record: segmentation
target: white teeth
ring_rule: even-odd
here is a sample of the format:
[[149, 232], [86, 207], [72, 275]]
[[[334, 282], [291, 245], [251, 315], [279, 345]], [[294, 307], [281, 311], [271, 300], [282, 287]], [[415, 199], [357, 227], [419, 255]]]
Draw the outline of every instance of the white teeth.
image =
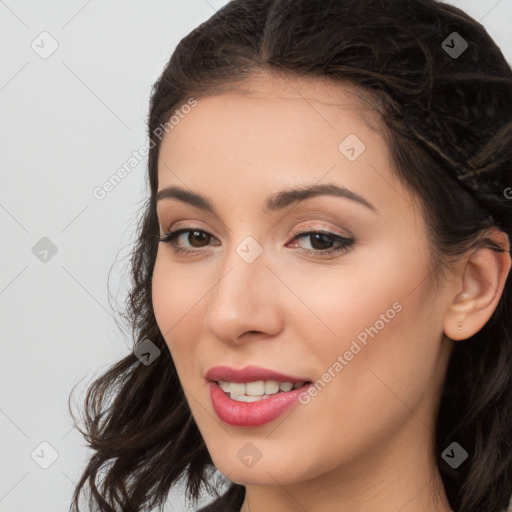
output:
[[231, 395], [230, 398], [237, 401], [246, 402], [252, 402], [260, 400], [265, 397], [267, 398], [269, 397], [265, 395], [261, 396], [252, 396], [242, 395], [236, 396], [238, 395]]
[[264, 385], [264, 391], [266, 395], [276, 394], [279, 390], [279, 382], [275, 381], [266, 381]]
[[246, 384], [242, 383], [229, 383], [229, 387], [228, 392], [232, 395], [245, 395], [246, 393]]
[[260, 396], [264, 394], [265, 390], [264, 381], [257, 381], [255, 382], [250, 382], [245, 384], [245, 394], [249, 396]]
[[219, 380], [218, 384], [223, 391], [229, 394], [231, 398], [235, 400], [249, 402], [263, 399], [280, 392], [287, 392], [300, 387], [304, 385], [304, 382], [294, 384], [289, 382], [280, 382], [272, 380], [264, 381], [263, 380], [245, 383], [230, 382]]
[[224, 392], [229, 392], [230, 386], [230, 385], [228, 382], [219, 380], [218, 383], [218, 384]]
[[293, 387], [293, 384], [288, 382], [282, 382], [280, 383], [279, 384], [279, 389], [282, 391], [286, 392], [290, 391]]

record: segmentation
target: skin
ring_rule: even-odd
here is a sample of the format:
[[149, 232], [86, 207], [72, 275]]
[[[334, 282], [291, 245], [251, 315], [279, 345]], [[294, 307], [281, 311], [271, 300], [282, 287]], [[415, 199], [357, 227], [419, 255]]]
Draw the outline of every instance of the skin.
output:
[[[178, 245], [197, 251], [192, 255], [175, 254], [171, 246], [160, 242], [153, 277], [153, 303], [156, 320], [173, 357], [191, 411], [217, 469], [232, 481], [246, 486], [246, 498], [241, 511], [376, 512], [450, 512], [434, 456], [433, 442], [435, 413], [453, 343], [473, 335], [487, 322], [498, 303], [510, 266], [510, 256], [480, 248], [453, 265], [442, 284], [436, 287], [428, 265], [431, 253], [418, 203], [392, 173], [389, 149], [382, 135], [365, 122], [353, 87], [311, 80], [263, 75], [252, 79], [247, 93], [230, 92], [204, 98], [163, 138], [158, 165], [159, 190], [174, 184], [207, 196], [216, 209], [217, 216], [175, 199], [159, 200], [157, 207], [161, 235], [179, 227], [205, 231], [211, 238], [186, 233], [179, 236]], [[336, 375], [307, 405], [298, 404], [278, 419], [260, 427], [242, 428], [225, 425], [214, 412], [204, 377], [208, 369], [219, 364], [240, 368], [250, 364], [317, 381], [351, 345], [357, 335], [372, 325], [397, 302], [402, 308]], [[327, 182], [351, 189], [374, 205], [378, 213], [348, 198], [329, 196], [313, 197], [273, 213], [263, 212], [265, 198], [285, 188]], [[322, 247], [339, 246], [330, 239], [322, 245], [309, 236], [294, 237], [298, 227], [322, 229], [356, 239], [348, 250], [322, 258]], [[351, 133], [365, 143], [366, 150], [352, 163], [340, 151], [337, 146]], [[250, 235], [264, 252], [249, 264], [235, 250]], [[261, 452], [261, 460], [247, 468], [236, 454], [249, 441]], [[508, 247], [507, 236], [494, 230], [491, 235]], [[317, 248], [317, 255], [300, 251]]]

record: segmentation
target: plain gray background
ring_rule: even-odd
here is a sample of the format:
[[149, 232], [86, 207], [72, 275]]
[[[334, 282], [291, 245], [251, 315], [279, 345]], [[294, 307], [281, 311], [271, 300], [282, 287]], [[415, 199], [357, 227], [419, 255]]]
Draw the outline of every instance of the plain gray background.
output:
[[[107, 293], [107, 276], [112, 265], [110, 288], [115, 305], [122, 306], [126, 291], [127, 256], [132, 243], [139, 210], [148, 191], [146, 184], [146, 160], [141, 161], [102, 201], [94, 197], [93, 190], [107, 181], [146, 141], [146, 124], [150, 91], [179, 40], [228, 2], [224, 0], [141, 1], [85, 0], [52, 1], [0, 0], [0, 238], [0, 330], [2, 349], [0, 384], [0, 512], [68, 512], [71, 494], [90, 454], [81, 435], [73, 427], [66, 407], [71, 388], [81, 381], [75, 396], [80, 397], [86, 384], [106, 367], [131, 351], [131, 339], [116, 326]], [[451, 0], [482, 23], [512, 63], [512, 0]], [[190, 510], [179, 496], [167, 510], [178, 511]]]

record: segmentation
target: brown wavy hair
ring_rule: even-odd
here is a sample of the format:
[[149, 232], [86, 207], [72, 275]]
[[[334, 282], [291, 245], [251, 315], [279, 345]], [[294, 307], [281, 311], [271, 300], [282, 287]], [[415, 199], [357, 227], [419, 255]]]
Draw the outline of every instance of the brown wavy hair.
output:
[[[156, 322], [152, 306], [151, 281], [158, 244], [159, 227], [156, 214], [157, 166], [161, 137], [158, 130], [186, 100], [233, 90], [260, 72], [349, 83], [374, 99], [374, 109], [381, 114], [393, 161], [393, 171], [419, 200], [428, 228], [432, 256], [440, 271], [455, 258], [482, 243], [502, 251], [484, 236], [492, 225], [512, 236], [512, 202], [503, 191], [512, 186], [512, 69], [484, 27], [458, 8], [433, 0], [232, 0], [180, 41], [152, 90], [148, 126], [150, 146], [148, 165], [150, 195], [145, 201], [131, 258], [131, 286], [123, 318], [128, 321], [135, 346], [148, 337], [162, 352], [148, 367], [132, 353], [115, 363], [89, 386], [83, 407], [83, 429], [71, 415], [93, 452], [75, 490], [71, 510], [79, 510], [79, 497], [86, 492], [90, 508], [104, 512], [134, 512], [163, 506], [172, 487], [184, 481], [187, 498], [197, 501], [203, 491], [220, 496], [212, 480], [214, 465], [189, 409], [172, 358]], [[455, 512], [504, 512], [512, 494], [512, 283], [509, 274], [499, 304], [487, 324], [471, 338], [454, 345], [438, 410], [435, 436], [436, 458], [450, 504]], [[454, 440], [470, 454], [468, 460], [456, 469], [450, 468], [440, 454]], [[447, 54], [441, 43], [455, 31], [468, 43], [468, 49], [456, 58]], [[246, 487], [232, 483], [228, 491], [241, 503]], [[473, 186], [453, 176], [462, 169], [470, 172]]]

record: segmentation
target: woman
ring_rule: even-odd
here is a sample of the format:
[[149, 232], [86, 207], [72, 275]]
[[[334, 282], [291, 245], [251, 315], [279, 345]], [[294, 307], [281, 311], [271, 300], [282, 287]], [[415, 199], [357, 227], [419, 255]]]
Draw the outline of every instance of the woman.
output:
[[196, 499], [203, 488], [215, 494], [211, 478], [216, 468], [231, 484], [227, 492], [201, 511], [339, 511], [504, 512], [512, 492], [512, 304], [510, 242], [512, 227], [512, 72], [501, 52], [481, 25], [457, 8], [432, 0], [335, 0], [233, 0], [181, 41], [153, 89], [149, 119], [149, 181], [151, 190], [132, 260], [133, 283], [128, 312], [136, 342], [134, 351], [91, 385], [86, 403], [86, 438], [95, 451], [76, 489], [73, 506], [87, 483], [94, 509], [137, 511], [163, 504], [171, 487], [184, 478], [189, 497]]

